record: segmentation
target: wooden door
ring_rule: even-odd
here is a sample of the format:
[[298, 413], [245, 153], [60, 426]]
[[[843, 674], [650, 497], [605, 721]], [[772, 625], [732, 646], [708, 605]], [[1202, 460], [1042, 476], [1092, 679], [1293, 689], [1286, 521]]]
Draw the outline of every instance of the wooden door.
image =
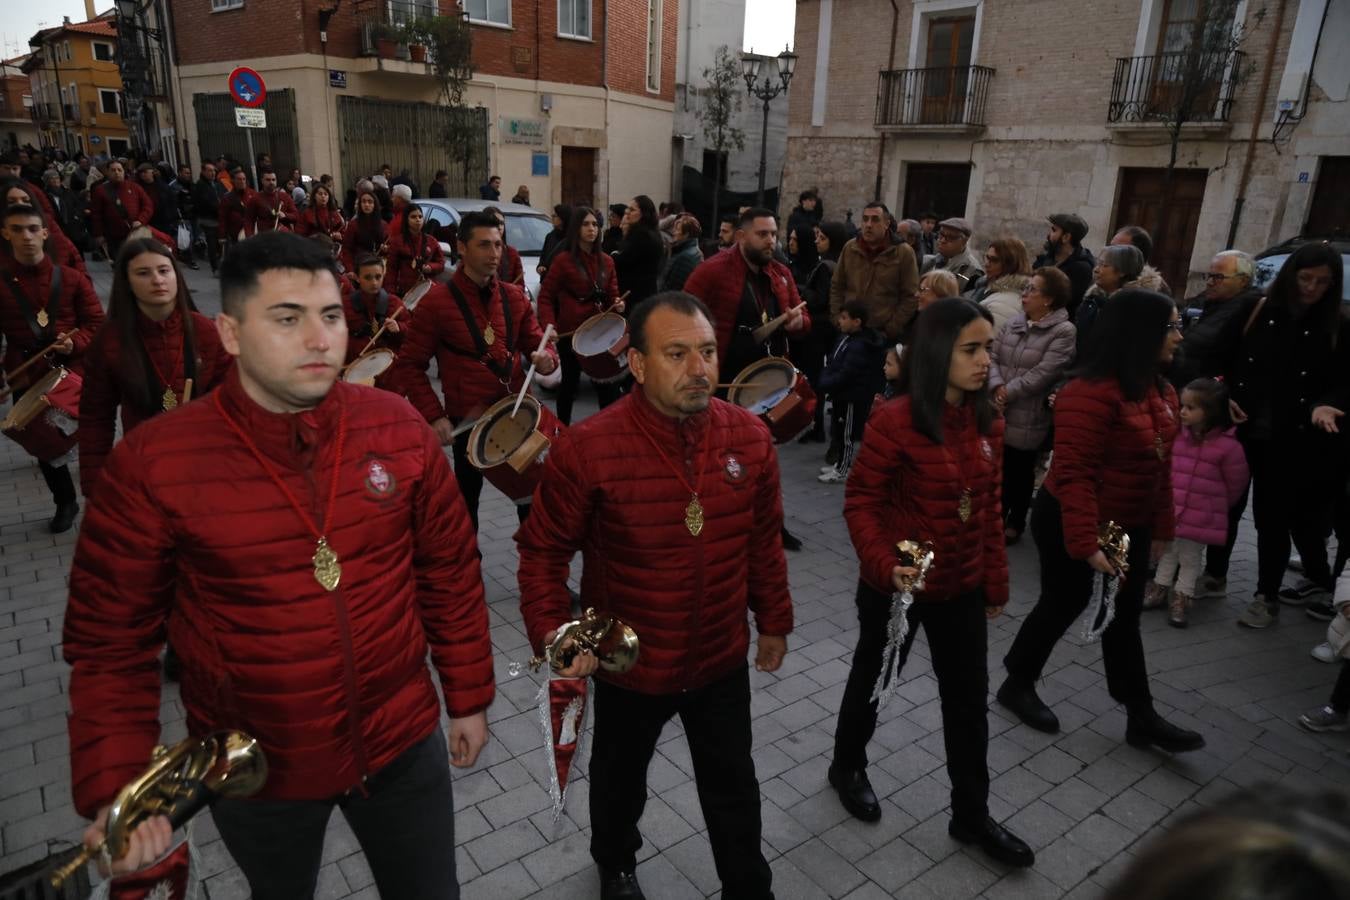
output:
[[1125, 225], [1137, 225], [1146, 229], [1153, 238], [1154, 250], [1150, 263], [1160, 271], [1177, 298], [1184, 295], [1208, 174], [1208, 170], [1174, 169], [1169, 186], [1165, 168], [1122, 168], [1119, 193], [1112, 234]]
[[921, 124], [946, 124], [960, 121], [964, 105], [973, 46], [974, 16], [930, 18], [927, 45], [927, 69], [921, 91], [922, 99]]
[[596, 152], [595, 148], [563, 147], [561, 158], [561, 202], [567, 205], [593, 207], [596, 164]]
[[940, 219], [965, 215], [971, 169], [971, 164], [943, 164], [911, 163], [907, 168], [902, 217], [917, 218], [920, 213], [927, 211], [935, 212]]
[[1342, 237], [1350, 235], [1350, 189], [1350, 157], [1322, 157], [1306, 224], [1302, 233], [1314, 237]]

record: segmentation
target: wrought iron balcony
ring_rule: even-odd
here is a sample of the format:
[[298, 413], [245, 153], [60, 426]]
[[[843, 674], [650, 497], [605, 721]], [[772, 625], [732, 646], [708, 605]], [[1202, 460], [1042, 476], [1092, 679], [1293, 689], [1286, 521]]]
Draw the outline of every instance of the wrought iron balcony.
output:
[[939, 67], [880, 71], [875, 123], [878, 128], [914, 128], [927, 131], [942, 130], [976, 130], [984, 127], [986, 102], [995, 69], [983, 66]]
[[1203, 53], [1183, 51], [1149, 56], [1117, 58], [1107, 121], [1114, 124], [1162, 123], [1179, 119], [1199, 124], [1228, 122], [1234, 100], [1235, 88], [1243, 71], [1245, 55], [1240, 52]]

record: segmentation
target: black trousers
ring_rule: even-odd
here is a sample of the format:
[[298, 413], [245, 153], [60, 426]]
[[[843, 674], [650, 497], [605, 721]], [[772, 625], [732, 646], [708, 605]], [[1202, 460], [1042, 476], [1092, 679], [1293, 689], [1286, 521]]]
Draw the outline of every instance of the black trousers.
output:
[[[562, 369], [561, 380], [556, 396], [557, 416], [565, 424], [570, 426], [574, 402], [579, 390], [582, 372], [579, 361], [572, 347], [571, 336], [559, 339], [558, 350]], [[616, 401], [622, 394], [622, 384], [625, 379], [606, 384], [593, 383], [600, 408], [604, 408]]]
[[[484, 479], [482, 472], [470, 461], [467, 450], [470, 432], [465, 432], [456, 437], [452, 448], [453, 458], [453, 468], [457, 483], [467, 507], [475, 534], [479, 523], [478, 510]], [[516, 505], [518, 521], [524, 522], [530, 511], [530, 502]]]
[[[53, 466], [45, 462], [39, 461], [39, 468], [56, 504], [61, 505], [77, 502], [77, 495], [75, 485], [68, 465]], [[17, 404], [27, 390], [14, 390], [12, 397], [12, 403]]]
[[[1038, 601], [1024, 621], [1004, 661], [1009, 676], [1029, 686], [1039, 679], [1055, 644], [1088, 606], [1093, 585], [1093, 571], [1086, 562], [1069, 557], [1065, 548], [1060, 501], [1044, 488], [1039, 494], [1032, 510], [1031, 529], [1039, 552], [1041, 589]], [[1152, 704], [1139, 625], [1143, 594], [1148, 577], [1151, 534], [1148, 528], [1128, 529], [1130, 548], [1128, 559], [1130, 573], [1117, 593], [1115, 617], [1101, 638], [1109, 695], [1133, 713], [1152, 709]]]
[[1342, 483], [1331, 474], [1341, 469], [1325, 452], [1330, 442], [1314, 436], [1277, 441], [1245, 440], [1243, 444], [1252, 476], [1252, 502], [1254, 523], [1257, 531], [1258, 559], [1257, 593], [1265, 594], [1273, 602], [1280, 589], [1290, 556], [1291, 540], [1302, 558], [1306, 577], [1329, 591], [1333, 584], [1327, 551], [1326, 539], [1331, 529], [1332, 506]]
[[1329, 705], [1336, 711], [1342, 714], [1350, 713], [1350, 659], [1341, 662], [1340, 672], [1334, 688]]
[[[915, 602], [908, 612], [909, 628], [901, 653], [902, 667], [921, 624], [927, 636], [934, 673], [938, 683], [954, 821], [979, 826], [986, 818], [989, 781], [986, 755], [989, 735], [987, 720], [987, 626], [983, 593], [974, 591], [946, 601]], [[866, 746], [875, 731], [878, 706], [870, 697], [882, 667], [891, 599], [860, 580], [856, 596], [860, 632], [836, 725], [833, 765], [844, 770], [863, 769], [867, 764]]]
[[198, 220], [199, 231], [206, 245], [209, 264], [214, 272], [218, 269], [221, 259], [221, 243], [218, 237], [218, 220]]
[[366, 796], [357, 791], [329, 799], [297, 801], [218, 800], [211, 811], [225, 845], [249, 882], [253, 900], [308, 900], [314, 896], [328, 819], [334, 806], [340, 807], [367, 858], [381, 897], [456, 900], [460, 896], [456, 873], [452, 787], [445, 738], [439, 730], [417, 743], [366, 781]]
[[1003, 475], [1002, 500], [1006, 527], [1021, 533], [1025, 530], [1027, 517], [1034, 488], [1036, 462], [1040, 451], [1015, 448], [1005, 443], [1003, 454]]
[[1240, 524], [1248, 504], [1251, 487], [1250, 481], [1238, 501], [1228, 512], [1228, 528], [1225, 543], [1221, 545], [1211, 545], [1207, 547], [1205, 573], [1214, 578], [1223, 579], [1227, 578], [1231, 557], [1236, 541]]
[[591, 853], [598, 866], [613, 871], [633, 871], [642, 840], [637, 826], [647, 798], [646, 772], [665, 722], [675, 715], [680, 716], [689, 746], [699, 800], [707, 826], [716, 869], [723, 886], [722, 900], [764, 900], [771, 897], [771, 870], [762, 852], [760, 796], [751, 753], [750, 695], [748, 667], [741, 667], [726, 677], [696, 690], [668, 695], [649, 695], [626, 690], [600, 680], [595, 681], [595, 721], [590, 776]]

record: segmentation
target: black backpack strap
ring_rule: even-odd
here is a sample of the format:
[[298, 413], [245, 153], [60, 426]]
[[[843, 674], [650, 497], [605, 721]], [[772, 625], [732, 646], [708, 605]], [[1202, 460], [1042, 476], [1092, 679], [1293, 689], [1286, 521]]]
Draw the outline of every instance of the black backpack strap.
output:
[[[500, 379], [508, 379], [514, 363], [513, 354], [512, 327], [510, 309], [506, 302], [505, 293], [499, 282], [499, 295], [502, 301], [507, 333], [505, 337], [508, 354], [505, 366], [496, 363], [490, 358], [488, 346], [482, 330], [479, 326], [467, 300], [453, 281], [448, 284], [449, 290], [459, 309], [474, 345], [476, 354], [471, 354], [446, 342], [447, 349], [459, 355], [476, 359], [484, 365]], [[490, 308], [487, 316], [490, 323]]]

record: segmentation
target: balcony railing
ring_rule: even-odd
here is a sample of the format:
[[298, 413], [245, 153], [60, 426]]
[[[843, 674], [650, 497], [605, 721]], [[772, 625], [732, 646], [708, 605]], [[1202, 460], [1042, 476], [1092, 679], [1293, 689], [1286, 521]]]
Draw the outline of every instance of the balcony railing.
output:
[[963, 66], [880, 71], [875, 125], [880, 126], [932, 126], [983, 127], [986, 101], [995, 69], [983, 66]]
[[[402, 27], [417, 19], [435, 16], [440, 13], [438, 0], [377, 0], [371, 12], [362, 20], [362, 54], [368, 56], [377, 54], [376, 43], [388, 29]], [[405, 59], [407, 51], [400, 49], [400, 56]]]
[[1181, 120], [1199, 123], [1227, 123], [1233, 105], [1236, 82], [1243, 69], [1245, 55], [1240, 52], [1200, 53], [1184, 51], [1146, 56], [1117, 58], [1108, 113], [1110, 123], [1143, 123]]

